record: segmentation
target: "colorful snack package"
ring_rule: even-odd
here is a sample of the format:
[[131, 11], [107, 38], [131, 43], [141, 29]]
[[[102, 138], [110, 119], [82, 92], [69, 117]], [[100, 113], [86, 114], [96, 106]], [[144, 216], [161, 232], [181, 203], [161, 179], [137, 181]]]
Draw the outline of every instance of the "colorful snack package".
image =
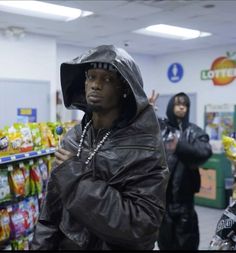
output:
[[41, 150], [42, 148], [42, 139], [40, 129], [40, 127], [38, 123], [32, 122], [33, 123], [28, 123], [28, 125], [30, 128], [32, 136], [34, 148], [34, 150]]
[[10, 237], [10, 217], [8, 211], [5, 209], [0, 209], [0, 243], [5, 241], [9, 239]]
[[9, 181], [10, 187], [12, 192], [15, 197], [22, 196], [26, 195], [25, 194], [25, 179], [23, 173], [23, 172], [19, 167], [15, 167], [11, 172], [10, 170]]
[[10, 213], [10, 222], [11, 236], [9, 236], [13, 239], [19, 238], [19, 237], [24, 235], [25, 233], [26, 228], [25, 227], [25, 218], [24, 214], [17, 204], [15, 204], [12, 206], [12, 210]]
[[24, 178], [25, 194], [23, 195], [28, 196], [31, 194], [30, 174], [29, 163], [23, 162], [25, 163], [21, 162], [19, 163], [19, 167], [22, 171]]
[[10, 187], [8, 179], [8, 173], [7, 169], [0, 169], [0, 203], [2, 202], [11, 200], [12, 196], [11, 195]]
[[38, 195], [42, 193], [43, 183], [43, 182], [40, 170], [38, 164], [38, 162], [34, 161], [33, 165], [31, 162], [30, 167], [30, 171], [31, 183], [32, 195], [33, 193], [33, 192], [38, 194]]
[[55, 147], [56, 145], [54, 137], [51, 130], [47, 124], [48, 123], [42, 122], [40, 123], [39, 123], [41, 135], [42, 137], [42, 148]]
[[47, 165], [44, 161], [43, 159], [39, 159], [38, 162], [39, 170], [41, 175], [42, 183], [42, 190], [43, 192], [46, 188], [47, 183], [48, 179], [48, 169]]
[[20, 237], [20, 238], [15, 239], [17, 240], [12, 240], [11, 242], [12, 250], [15, 251], [22, 251], [29, 250], [29, 243], [28, 239], [24, 237]]
[[33, 220], [33, 224], [35, 225], [38, 219], [39, 213], [39, 205], [38, 198], [36, 196], [32, 196], [27, 199], [28, 203], [28, 207], [30, 211], [32, 214]]
[[7, 135], [9, 142], [9, 150], [8, 148], [9, 154], [16, 154], [21, 152], [22, 138], [21, 132], [13, 126], [9, 127], [7, 125], [4, 129], [7, 134]]
[[33, 150], [33, 140], [30, 128], [29, 127], [27, 124], [19, 123], [14, 123], [14, 128], [21, 133], [22, 141], [20, 148], [20, 152], [28, 152], [32, 150]]
[[9, 150], [10, 148], [9, 143], [9, 139], [8, 135], [6, 131], [0, 129], [0, 157], [1, 157], [9, 155]]

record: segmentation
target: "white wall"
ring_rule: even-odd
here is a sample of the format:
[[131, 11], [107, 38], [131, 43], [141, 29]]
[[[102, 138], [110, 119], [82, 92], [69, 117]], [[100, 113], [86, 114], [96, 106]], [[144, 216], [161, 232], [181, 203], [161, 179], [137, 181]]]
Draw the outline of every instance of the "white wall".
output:
[[[230, 84], [223, 86], [214, 86], [212, 80], [206, 81], [201, 80], [200, 75], [202, 70], [210, 69], [212, 62], [217, 58], [221, 56], [225, 56], [227, 51], [233, 52], [236, 51], [236, 46], [232, 45], [225, 45], [225, 46], [195, 51], [191, 51], [154, 57], [130, 53], [128, 49], [126, 49], [132, 56], [140, 68], [144, 82], [144, 89], [148, 97], [151, 93], [152, 89], [154, 89], [162, 95], [170, 94], [174, 94], [182, 91], [188, 93], [197, 93], [197, 100], [196, 104], [197, 108], [197, 124], [202, 127], [204, 126], [204, 106], [207, 104], [219, 104], [230, 103], [235, 104], [236, 85], [236, 81], [234, 81]], [[70, 60], [78, 56], [87, 49], [83, 48], [64, 46], [60, 45], [58, 48], [57, 69], [59, 70], [59, 65], [64, 61]], [[175, 62], [180, 63], [184, 69], [184, 75], [181, 81], [177, 83], [170, 82], [167, 76], [168, 67]], [[58, 75], [58, 81], [59, 79], [59, 73]]]
[[[34, 35], [26, 34], [26, 36], [20, 40], [7, 38], [3, 36], [0, 36], [0, 79], [13, 79], [17, 80], [38, 81], [47, 81], [50, 83], [50, 87], [51, 121], [55, 121], [56, 99], [55, 93], [56, 87], [56, 44], [55, 39], [48, 37], [38, 36]], [[14, 104], [14, 98], [13, 101], [8, 101]], [[30, 89], [29, 91], [28, 91], [30, 96]], [[11, 92], [14, 94], [14, 91]]]
[[[235, 79], [231, 84], [219, 87], [213, 85], [212, 81], [202, 81], [200, 77], [201, 71], [205, 69], [209, 69], [213, 61], [220, 56], [225, 56], [227, 51], [232, 52], [236, 51], [236, 45], [226, 45], [224, 46], [196, 51], [191, 51], [154, 57], [131, 53], [126, 49], [132, 56], [140, 67], [144, 82], [144, 89], [149, 96], [153, 88], [161, 94], [173, 94], [182, 91], [189, 93], [197, 93], [197, 124], [203, 126], [204, 114], [204, 106], [207, 104], [219, 104], [230, 103], [235, 104], [236, 84]], [[51, 121], [55, 121], [56, 117], [56, 90], [61, 89], [60, 84], [60, 63], [70, 61], [88, 49], [74, 46], [59, 45], [54, 38], [27, 34], [26, 37], [20, 40], [11, 40], [0, 36], [0, 79], [11, 79], [41, 81], [49, 81], [51, 93], [50, 95], [51, 103]], [[174, 62], [179, 62], [184, 68], [184, 74], [183, 79], [179, 82], [174, 84], [169, 81], [167, 77], [167, 73], [168, 67]], [[65, 120], [75, 119], [75, 117], [81, 118], [84, 113], [70, 111], [64, 108], [64, 116]]]
[[[236, 51], [236, 45], [226, 45], [221, 47], [210, 48], [206, 50], [192, 51], [182, 53], [174, 54], [158, 57], [156, 59], [155, 66], [155, 70], [151, 77], [156, 81], [156, 85], [154, 84], [155, 89], [161, 94], [174, 94], [181, 91], [189, 93], [197, 93], [197, 124], [202, 127], [204, 126], [204, 106], [207, 104], [223, 104], [227, 103], [232, 104], [236, 104], [235, 93], [236, 95], [236, 83], [235, 79], [232, 83], [222, 86], [214, 86], [212, 80], [201, 80], [201, 71], [203, 70], [210, 69], [212, 64], [215, 59], [221, 56], [226, 56], [226, 51], [232, 52]], [[184, 71], [184, 75], [181, 81], [175, 84], [170, 82], [167, 77], [167, 71], [169, 66], [174, 62], [178, 62], [183, 65]]]

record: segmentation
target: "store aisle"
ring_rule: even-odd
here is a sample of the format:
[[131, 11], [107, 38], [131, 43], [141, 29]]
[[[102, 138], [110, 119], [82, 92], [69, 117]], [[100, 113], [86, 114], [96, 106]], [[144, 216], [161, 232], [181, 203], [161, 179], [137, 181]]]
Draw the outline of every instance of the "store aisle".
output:
[[196, 210], [198, 214], [199, 221], [200, 235], [200, 241], [199, 250], [207, 250], [212, 237], [214, 234], [216, 227], [216, 225], [222, 214], [224, 210], [225, 209], [219, 209], [207, 207], [199, 206], [196, 205]]
[[[197, 206], [197, 204], [195, 207], [198, 214], [199, 221], [200, 237], [200, 241], [199, 250], [207, 250], [211, 239], [215, 231], [216, 225], [222, 214], [224, 210], [225, 209], [219, 209], [201, 206]], [[156, 248], [155, 246], [154, 250], [158, 250], [158, 246], [156, 243]]]

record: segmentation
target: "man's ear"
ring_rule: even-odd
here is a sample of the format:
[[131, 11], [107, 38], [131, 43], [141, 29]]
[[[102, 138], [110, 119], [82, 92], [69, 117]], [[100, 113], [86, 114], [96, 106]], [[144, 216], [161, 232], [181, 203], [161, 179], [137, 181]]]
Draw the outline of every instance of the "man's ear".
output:
[[123, 90], [123, 94], [126, 94], [126, 96], [130, 95], [131, 91], [131, 88], [127, 85], [129, 84], [126, 84]]

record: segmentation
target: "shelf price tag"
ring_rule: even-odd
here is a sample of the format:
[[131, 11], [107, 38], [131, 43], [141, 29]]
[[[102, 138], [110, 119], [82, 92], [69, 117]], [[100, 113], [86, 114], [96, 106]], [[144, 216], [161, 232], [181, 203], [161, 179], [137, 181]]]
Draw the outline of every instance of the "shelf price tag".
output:
[[23, 168], [24, 167], [24, 163], [22, 162], [19, 163], [19, 168]]
[[12, 155], [14, 156], [11, 156], [11, 160], [13, 161], [16, 160], [16, 156]]
[[8, 213], [12, 212], [13, 208], [12, 210], [12, 206], [7, 206], [7, 212], [10, 212]]
[[8, 165], [7, 169], [9, 170], [7, 171], [13, 171], [13, 166], [12, 165]]

